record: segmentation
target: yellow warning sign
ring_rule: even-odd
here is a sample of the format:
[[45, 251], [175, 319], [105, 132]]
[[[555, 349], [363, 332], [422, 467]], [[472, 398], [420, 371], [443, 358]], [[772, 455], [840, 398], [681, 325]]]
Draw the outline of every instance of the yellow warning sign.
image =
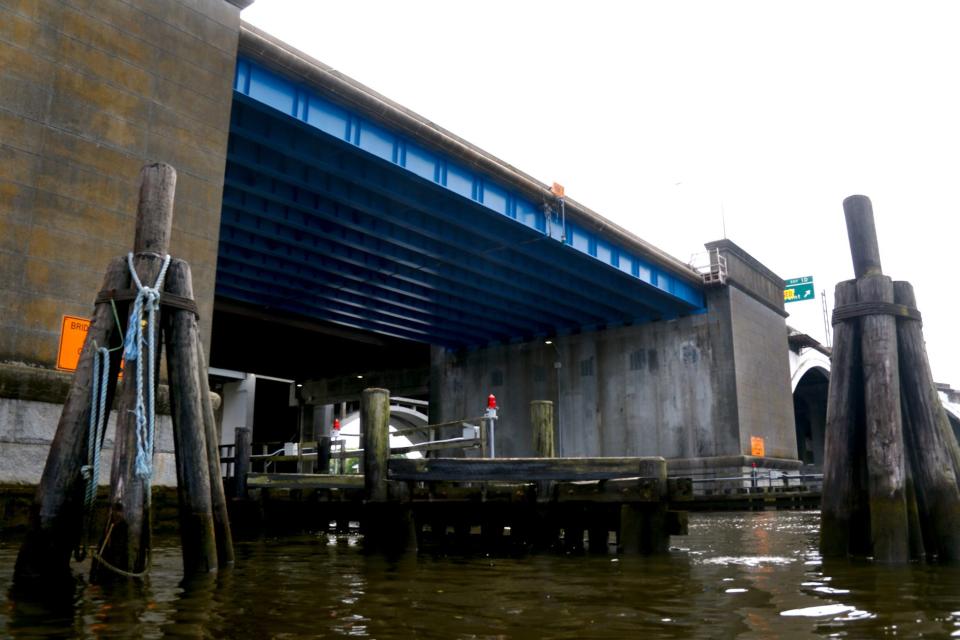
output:
[[751, 455], [761, 457], [765, 456], [765, 447], [764, 438], [760, 437], [752, 436], [750, 440], [751, 440]]
[[59, 348], [56, 367], [62, 370], [72, 371], [76, 370], [89, 327], [91, 321], [84, 318], [69, 316], [63, 316]]

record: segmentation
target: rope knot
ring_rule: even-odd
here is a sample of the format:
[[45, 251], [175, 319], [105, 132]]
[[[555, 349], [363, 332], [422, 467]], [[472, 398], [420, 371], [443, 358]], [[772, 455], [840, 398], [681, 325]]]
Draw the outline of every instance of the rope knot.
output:
[[[147, 480], [152, 476], [152, 460], [154, 445], [155, 418], [154, 377], [156, 366], [156, 312], [159, 311], [161, 290], [171, 259], [169, 254], [165, 256], [155, 284], [151, 287], [142, 285], [133, 263], [133, 252], [128, 254], [128, 267], [137, 291], [131, 311], [125, 341], [124, 356], [128, 363], [136, 362], [135, 380], [137, 387], [137, 398], [135, 412], [137, 435], [136, 475]], [[146, 346], [148, 362], [145, 382], [144, 377], [143, 350]], [[146, 340], [144, 336], [144, 324], [147, 328]], [[147, 317], [144, 323], [144, 312]], [[144, 396], [146, 386], [146, 399]]]

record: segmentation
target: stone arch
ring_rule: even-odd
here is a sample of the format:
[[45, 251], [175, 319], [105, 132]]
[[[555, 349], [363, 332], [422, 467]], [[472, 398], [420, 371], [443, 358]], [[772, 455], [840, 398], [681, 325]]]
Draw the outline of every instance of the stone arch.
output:
[[829, 377], [829, 369], [816, 365], [808, 367], [796, 377], [793, 392], [793, 396], [798, 459], [805, 464], [822, 465], [824, 450], [825, 427]]

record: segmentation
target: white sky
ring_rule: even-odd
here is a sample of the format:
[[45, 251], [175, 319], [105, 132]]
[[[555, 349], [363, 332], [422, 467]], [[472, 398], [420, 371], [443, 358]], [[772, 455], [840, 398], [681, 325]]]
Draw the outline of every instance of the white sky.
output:
[[[546, 183], [561, 182], [568, 195], [684, 261], [724, 233], [733, 240], [783, 278], [813, 275], [818, 292], [825, 289], [832, 310], [833, 286], [853, 276], [842, 209], [843, 197], [858, 193], [872, 197], [885, 273], [915, 285], [935, 379], [960, 387], [960, 364], [953, 328], [957, 305], [958, 197], [954, 188], [960, 169], [960, 4], [855, 2], [643, 2], [488, 0], [482, 2], [258, 0], [242, 13], [244, 19], [352, 77]], [[823, 341], [823, 317], [819, 302], [788, 303], [789, 323]]]

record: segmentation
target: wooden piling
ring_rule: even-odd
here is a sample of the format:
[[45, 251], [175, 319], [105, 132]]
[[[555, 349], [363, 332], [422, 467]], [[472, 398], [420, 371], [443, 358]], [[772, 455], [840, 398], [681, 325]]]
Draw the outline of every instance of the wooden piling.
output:
[[329, 474], [330, 472], [332, 438], [329, 436], [319, 436], [317, 443], [317, 459], [315, 465], [315, 472], [319, 474]]
[[879, 247], [871, 201], [866, 196], [854, 195], [843, 200], [843, 206], [849, 242], [854, 268], [854, 274], [857, 279], [862, 277], [882, 274], [882, 268]]
[[362, 392], [360, 407], [360, 427], [364, 453], [363, 460], [364, 477], [367, 500], [371, 502], [386, 502], [388, 497], [387, 488], [387, 463], [389, 456], [389, 391], [385, 389], [369, 388]]
[[237, 427], [235, 430], [234, 463], [234, 497], [244, 501], [247, 497], [247, 475], [251, 469], [252, 444], [251, 437], [251, 429], [243, 427]]
[[[869, 551], [869, 514], [861, 497], [866, 485], [861, 482], [857, 460], [863, 460], [865, 455], [865, 436], [863, 419], [862, 381], [860, 363], [859, 323], [855, 318], [835, 325], [831, 373], [827, 405], [821, 510], [820, 552], [825, 557], [845, 557], [850, 553], [857, 555], [867, 555]], [[838, 283], [835, 290], [835, 307], [839, 308], [857, 302], [856, 282], [852, 280]]]
[[[925, 559], [926, 555], [925, 529], [922, 525], [917, 490], [909, 458], [909, 445], [907, 448], [908, 458], [905, 462], [905, 494], [908, 529], [908, 544], [910, 560], [916, 561]], [[906, 430], [906, 419], [903, 424]]]
[[[536, 456], [542, 458], [556, 458], [553, 402], [549, 401], [538, 400], [530, 402], [530, 417], [532, 429], [533, 447]], [[542, 502], [548, 501], [552, 498], [554, 482], [549, 481], [541, 481], [536, 483], [538, 500]]]
[[[198, 338], [197, 319], [193, 312], [182, 309], [164, 308], [163, 313], [174, 441], [176, 456], [177, 486], [182, 553], [185, 573], [206, 573], [218, 569], [216, 537], [213, 514], [210, 468], [199, 377], [200, 369], [197, 346]], [[177, 259], [171, 263], [167, 276], [165, 292], [188, 299], [193, 299], [191, 269], [185, 261]]]
[[556, 457], [554, 422], [554, 407], [552, 401], [536, 400], [530, 402], [530, 418], [532, 426], [534, 451], [537, 457], [552, 458]]
[[[164, 329], [166, 337], [167, 357], [176, 462], [181, 540], [185, 571], [189, 573], [204, 573], [218, 569], [216, 538], [212, 502], [211, 464], [206, 439], [206, 428], [200, 379], [200, 362], [196, 316], [192, 312], [179, 309], [164, 309]], [[189, 265], [180, 259], [171, 264], [167, 279], [166, 291], [174, 295], [192, 299], [192, 282]], [[215, 475], [219, 478], [219, 462]]]
[[[898, 322], [898, 345], [902, 383], [905, 436], [911, 454], [910, 458], [918, 505], [927, 551], [946, 561], [960, 562], [960, 491], [954, 469], [954, 457], [957, 446], [944, 409], [938, 397], [927, 356], [920, 321], [904, 318]], [[894, 282], [894, 298], [896, 303], [912, 309], [917, 307], [913, 287], [907, 282]]]
[[669, 531], [667, 525], [667, 471], [666, 460], [661, 459], [646, 459], [640, 464], [639, 473], [641, 477], [653, 479], [658, 500], [650, 504], [622, 504], [620, 510], [620, 523], [618, 537], [618, 542], [621, 552], [628, 554], [640, 553], [644, 554], [665, 553], [669, 548]]
[[218, 566], [223, 567], [233, 564], [235, 559], [232, 536], [220, 462], [219, 434], [213, 409], [209, 384], [207, 362], [202, 343], [198, 333], [196, 343], [202, 414], [207, 452], [207, 457], [216, 540]]
[[[80, 470], [87, 460], [93, 366], [93, 358], [98, 347], [115, 347], [122, 341], [123, 327], [117, 326], [112, 305], [106, 301], [95, 305], [85, 342], [65, 400], [57, 428], [31, 508], [29, 526], [18, 554], [15, 569], [15, 582], [19, 585], [44, 584], [70, 575], [69, 556], [80, 540], [83, 524], [83, 501], [85, 486]], [[126, 290], [131, 284], [125, 256], [110, 261], [103, 282], [103, 291]], [[117, 350], [111, 353], [106, 406], [112, 407], [121, 353]], [[120, 303], [117, 309], [121, 322], [126, 320], [126, 303]]]
[[[874, 558], [879, 562], [901, 563], [909, 561], [908, 525], [905, 492], [904, 450], [900, 400], [900, 388], [895, 317], [884, 313], [864, 316], [861, 321], [861, 349], [863, 372], [871, 537]], [[860, 277], [857, 282], [859, 302], [893, 303], [893, 284], [889, 277], [878, 275]]]
[[[106, 563], [124, 572], [139, 574], [146, 569], [150, 546], [150, 500], [149, 483], [136, 475], [136, 463], [137, 439], [135, 411], [137, 389], [133, 367], [129, 366], [128, 374], [119, 398], [114, 455], [111, 471], [111, 490], [108, 516], [101, 547], [101, 556]], [[145, 166], [141, 171], [141, 185], [136, 222], [133, 265], [143, 286], [152, 286], [159, 275], [164, 255], [168, 254], [173, 212], [176, 172], [171, 166], [159, 163]], [[95, 580], [102, 574], [96, 557], [91, 572], [91, 578]], [[154, 396], [159, 378], [159, 370], [154, 372]], [[159, 349], [160, 342], [159, 335], [154, 335], [153, 340]], [[158, 370], [160, 360], [158, 352], [155, 364]], [[151, 340], [145, 329], [144, 341]], [[148, 373], [144, 362], [144, 377]], [[156, 329], [159, 334], [159, 322]]]
[[857, 286], [857, 297], [862, 306], [878, 303], [876, 312], [862, 315], [860, 325], [861, 358], [863, 377], [866, 435], [866, 449], [872, 552], [877, 561], [887, 563], [901, 563], [909, 560], [909, 543], [901, 412], [896, 320], [880, 307], [885, 304], [894, 302], [893, 283], [882, 272], [879, 249], [871, 202], [866, 196], [850, 196], [844, 200], [843, 205]]

